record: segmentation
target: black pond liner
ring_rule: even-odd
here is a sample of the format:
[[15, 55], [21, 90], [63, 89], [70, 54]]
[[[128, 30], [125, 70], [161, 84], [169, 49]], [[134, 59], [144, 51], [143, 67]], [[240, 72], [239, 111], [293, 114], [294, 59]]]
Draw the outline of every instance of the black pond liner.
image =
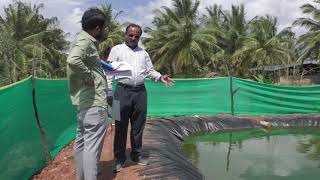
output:
[[182, 148], [184, 138], [190, 135], [195, 134], [212, 133], [224, 130], [241, 130], [259, 128], [267, 126], [282, 127], [320, 127], [320, 115], [291, 115], [289, 116], [283, 116], [263, 117], [262, 121], [256, 121], [254, 117], [247, 117], [243, 118], [235, 116], [222, 117], [216, 116], [210, 116], [177, 117], [169, 118], [155, 119], [148, 121], [147, 128], [144, 133], [144, 151], [150, 163], [140, 174], [145, 179], [178, 179], [193, 180], [204, 179], [204, 178], [197, 168], [183, 153]]

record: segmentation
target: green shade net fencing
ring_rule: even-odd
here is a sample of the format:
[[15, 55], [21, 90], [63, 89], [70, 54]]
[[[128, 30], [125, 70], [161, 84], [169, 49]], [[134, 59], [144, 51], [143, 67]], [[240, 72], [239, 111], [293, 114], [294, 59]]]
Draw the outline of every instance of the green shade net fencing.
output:
[[163, 83], [156, 83], [151, 81], [147, 81], [146, 85], [148, 93], [148, 116], [164, 116], [187, 115], [209, 115], [223, 113], [230, 113], [231, 99], [229, 87], [229, 83], [228, 78], [220, 78], [218, 79], [196, 80], [176, 80], [176, 84], [170, 87], [166, 87]]
[[[167, 87], [164, 84], [146, 81], [146, 85], [148, 93], [148, 116], [167, 116], [200, 115], [232, 114], [232, 108], [230, 86], [230, 80], [232, 80], [234, 95], [234, 114], [263, 115], [274, 115], [298, 113], [308, 114], [309, 113], [319, 113], [320, 109], [320, 86], [293, 87], [287, 86], [275, 86], [234, 78], [217, 78], [215, 79], [204, 79], [176, 80], [175, 86]], [[30, 78], [16, 84], [0, 89], [0, 139], [2, 143], [0, 147], [0, 179], [6, 180], [21, 179], [27, 179], [46, 165], [46, 161], [40, 131], [36, 123], [32, 101], [32, 83]], [[76, 109], [72, 106], [68, 91], [67, 80], [58, 80], [36, 79], [35, 83], [36, 93], [36, 99], [40, 121], [44, 127], [49, 145], [50, 154], [52, 158], [67, 144], [74, 139], [76, 132]]]
[[40, 169], [46, 165], [46, 161], [40, 131], [36, 123], [32, 100], [32, 87], [31, 80], [30, 78], [4, 89], [0, 89], [0, 105], [1, 109], [0, 114], [0, 139], [1, 143], [0, 150], [0, 180], [20, 180], [27, 179]]
[[[0, 138], [1, 142], [0, 151], [0, 180], [21, 180], [28, 179], [38, 171], [45, 167], [47, 163], [41, 138], [41, 134], [36, 122], [32, 99], [32, 82], [30, 78], [11, 86], [0, 89]], [[67, 80], [48, 80], [38, 79], [35, 81], [36, 95], [36, 99], [40, 121], [41, 121], [46, 133], [46, 137], [48, 141], [50, 154], [52, 158], [66, 145], [75, 138], [76, 126], [76, 112], [72, 105], [68, 92]]]
[[[215, 78], [217, 79], [193, 80], [176, 80], [176, 85], [171, 87], [167, 87], [161, 83], [155, 83], [148, 80], [146, 84], [148, 92], [148, 116], [164, 116], [187, 115], [204, 115], [227, 114], [232, 114], [232, 109], [230, 85], [230, 78]], [[259, 83], [254, 81], [232, 78], [232, 82], [234, 94], [234, 114], [243, 115], [275, 115], [299, 113], [304, 114], [320, 112], [320, 86], [274, 86], [270, 84]]]
[[75, 108], [71, 105], [71, 101], [70, 97], [68, 93], [68, 84], [66, 80], [55, 80], [37, 79], [36, 84], [36, 97], [39, 115], [40, 120], [45, 130], [47, 139], [48, 139], [50, 153], [52, 158], [66, 145], [75, 138], [76, 126], [76, 121], [77, 117]]
[[320, 111], [320, 86], [275, 86], [268, 84], [258, 83], [253, 81], [249, 81], [235, 78], [233, 78], [234, 90], [238, 89], [234, 96], [234, 100], [235, 114], [265, 115], [274, 115], [285, 114], [302, 113], [300, 114], [319, 113]]

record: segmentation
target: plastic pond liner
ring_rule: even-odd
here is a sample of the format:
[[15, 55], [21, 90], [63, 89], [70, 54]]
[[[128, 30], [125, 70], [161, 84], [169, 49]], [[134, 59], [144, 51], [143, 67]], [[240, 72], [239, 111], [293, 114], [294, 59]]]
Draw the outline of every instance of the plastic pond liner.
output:
[[203, 176], [207, 179], [232, 180], [230, 179], [247, 180], [265, 179], [268, 180], [298, 179], [311, 180], [318, 179], [320, 175], [320, 128], [279, 128], [257, 129], [241, 131], [222, 131], [217, 133], [187, 137], [183, 147], [184, 152], [193, 162], [199, 169]]
[[[273, 116], [257, 117], [251, 116], [247, 117], [227, 116], [202, 116], [182, 117], [164, 118], [154, 119], [148, 122], [149, 128], [146, 129], [144, 136], [144, 154], [149, 158], [150, 163], [141, 174], [146, 179], [188, 179], [192, 180], [199, 179], [220, 179], [228, 177], [226, 176], [207, 176], [207, 174], [202, 174], [203, 170], [199, 169], [196, 160], [191, 157], [194, 156], [195, 151], [192, 152], [192, 146], [187, 146], [196, 141], [202, 142], [206, 142], [210, 139], [219, 144], [225, 143], [227, 148], [231, 144], [240, 144], [239, 142], [245, 142], [251, 138], [256, 138], [255, 142], [251, 142], [261, 149], [261, 146], [265, 146], [259, 140], [267, 138], [268, 139], [282, 135], [289, 135], [293, 136], [302, 135], [303, 137], [298, 136], [298, 140], [311, 136], [319, 137], [320, 115], [290, 115], [288, 116]], [[222, 164], [225, 172], [233, 168], [233, 160], [230, 156], [232, 151], [227, 149], [227, 151], [223, 156], [223, 160], [216, 154], [216, 160], [207, 158], [210, 163], [206, 165], [213, 167], [216, 164]], [[275, 179], [271, 176], [251, 175], [243, 176], [240, 179]], [[287, 179], [284, 169], [278, 168], [279, 179]], [[310, 151], [307, 144], [300, 143], [300, 151]], [[317, 160], [318, 168], [320, 168], [320, 160], [315, 154], [312, 160]], [[266, 167], [257, 162], [256, 167], [262, 169]], [[318, 173], [317, 178], [320, 174], [320, 169], [309, 173]], [[288, 143], [288, 139], [283, 139], [284, 143]], [[309, 179], [314, 176], [317, 174], [310, 174]], [[209, 138], [208, 134], [214, 135]], [[240, 176], [232, 178], [239, 179]], [[304, 175], [304, 179], [309, 178]], [[283, 149], [282, 145], [278, 147]], [[296, 178], [301, 180], [301, 177]], [[291, 177], [288, 179], [295, 179]], [[308, 156], [306, 153], [304, 156]]]

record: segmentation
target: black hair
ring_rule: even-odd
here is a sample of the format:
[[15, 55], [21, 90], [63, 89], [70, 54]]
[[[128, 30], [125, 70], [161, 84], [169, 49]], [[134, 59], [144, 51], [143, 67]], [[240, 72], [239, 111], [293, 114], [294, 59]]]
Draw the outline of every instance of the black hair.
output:
[[98, 26], [102, 28], [106, 21], [106, 17], [105, 15], [102, 11], [97, 8], [91, 8], [87, 10], [86, 10], [83, 15], [81, 21], [82, 25], [82, 29], [86, 31], [91, 30]]
[[130, 24], [126, 27], [126, 29], [125, 33], [127, 34], [129, 28], [131, 27], [135, 27], [140, 29], [140, 36], [142, 34], [142, 30], [141, 26], [140, 26], [136, 24], [132, 24], [134, 23]]

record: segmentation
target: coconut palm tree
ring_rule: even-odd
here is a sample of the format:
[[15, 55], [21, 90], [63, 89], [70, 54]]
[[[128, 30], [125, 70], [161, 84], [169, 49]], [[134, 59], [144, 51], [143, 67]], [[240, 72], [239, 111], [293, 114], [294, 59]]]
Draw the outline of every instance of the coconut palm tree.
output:
[[203, 21], [205, 26], [208, 27], [213, 26], [219, 29], [220, 31], [225, 32], [225, 38], [218, 38], [218, 45], [221, 49], [214, 50], [215, 52], [209, 64], [208, 64], [211, 69], [216, 69], [223, 75], [228, 75], [248, 78], [251, 76], [249, 68], [277, 63], [283, 63], [287, 64], [292, 62], [293, 56], [294, 35], [289, 27], [277, 34], [277, 20], [269, 16], [263, 17], [255, 17], [247, 23], [245, 16], [245, 9], [243, 5], [237, 6], [232, 6], [230, 11], [223, 10], [220, 6], [214, 5], [206, 8], [208, 14], [204, 16]]
[[143, 42], [147, 50], [150, 54], [157, 69], [164, 69], [171, 74], [183, 73], [186, 74], [191, 73], [195, 74], [199, 68], [206, 64], [212, 55], [212, 50], [215, 45], [216, 47], [217, 40], [216, 35], [222, 33], [214, 29], [209, 29], [201, 27], [199, 23], [198, 13], [199, 1], [197, 0], [173, 0], [173, 4], [174, 8], [165, 7], [156, 11], [156, 16], [154, 20], [155, 29], [147, 28], [146, 32], [151, 36], [144, 39]]
[[231, 11], [222, 10], [221, 6], [215, 4], [206, 8], [207, 14], [203, 18], [203, 22], [205, 27], [209, 28], [214, 27], [220, 31], [220, 32], [224, 32], [224, 36], [218, 37], [218, 47], [221, 47], [214, 50], [214, 54], [210, 60], [212, 60], [208, 64], [209, 68], [215, 71], [219, 71], [221, 75], [225, 75], [232, 76], [237, 75], [236, 71], [240, 68], [235, 64], [233, 59], [233, 55], [239, 48], [242, 44], [242, 40], [247, 34], [247, 23], [245, 17], [245, 9], [243, 4], [238, 6], [232, 5], [231, 7]]
[[56, 18], [45, 18], [40, 14], [40, 10], [43, 8], [43, 4], [35, 5], [28, 4], [18, 1], [16, 1], [4, 8], [4, 15], [0, 17], [0, 29], [2, 33], [8, 35], [8, 39], [11, 39], [11, 49], [1, 50], [3, 55], [5, 53], [6, 58], [1, 57], [4, 62], [6, 60], [11, 68], [11, 83], [24, 78], [31, 74], [31, 65], [30, 61], [34, 59], [37, 65], [38, 75], [45, 77], [60, 77], [65, 75], [64, 65], [66, 56], [63, 52], [68, 44], [64, 37], [64, 32], [60, 29], [56, 28], [58, 22]]
[[269, 16], [263, 17], [256, 17], [250, 21], [249, 26], [249, 32], [247, 36], [242, 38], [242, 45], [233, 55], [234, 63], [241, 67], [242, 67], [241, 76], [247, 76], [248, 68], [258, 67], [262, 68], [267, 65], [284, 64], [289, 64], [293, 62], [293, 53], [292, 49], [294, 40], [294, 34], [288, 27], [277, 34], [277, 19]]
[[315, 4], [311, 4], [309, 3], [305, 4], [300, 7], [303, 13], [309, 16], [309, 17], [298, 18], [297, 20], [293, 22], [294, 27], [295, 26], [299, 26], [304, 27], [308, 29], [308, 32], [300, 36], [298, 40], [297, 48], [300, 56], [298, 60], [301, 63], [308, 58], [319, 60], [320, 58], [320, 50], [319, 52], [320, 46], [320, 10], [319, 6], [320, 4], [320, 0], [314, 0]]
[[100, 43], [99, 46], [99, 53], [103, 56], [104, 56], [106, 52], [104, 51], [109, 50], [114, 46], [123, 42], [124, 33], [121, 29], [121, 24], [115, 20], [123, 11], [120, 11], [114, 15], [113, 14], [112, 8], [111, 4], [102, 4], [100, 7], [100, 8], [107, 18], [106, 22], [107, 26], [106, 29], [106, 33], [105, 40]]
[[10, 70], [11, 70], [10, 64], [14, 65], [12, 66], [17, 66], [14, 61], [11, 60], [13, 59], [9, 59], [8, 56], [11, 55], [7, 52], [9, 52], [13, 49], [15, 49], [13, 38], [12, 40], [10, 36], [7, 32], [1, 30], [0, 35], [0, 61], [0, 86], [1, 86], [15, 82], [12, 80], [15, 79], [11, 76], [13, 75]]
[[205, 8], [208, 14], [205, 14], [202, 18], [202, 19], [204, 26], [215, 27], [223, 28], [222, 27], [222, 26], [225, 21], [225, 13], [220, 5], [215, 4], [211, 6]]

